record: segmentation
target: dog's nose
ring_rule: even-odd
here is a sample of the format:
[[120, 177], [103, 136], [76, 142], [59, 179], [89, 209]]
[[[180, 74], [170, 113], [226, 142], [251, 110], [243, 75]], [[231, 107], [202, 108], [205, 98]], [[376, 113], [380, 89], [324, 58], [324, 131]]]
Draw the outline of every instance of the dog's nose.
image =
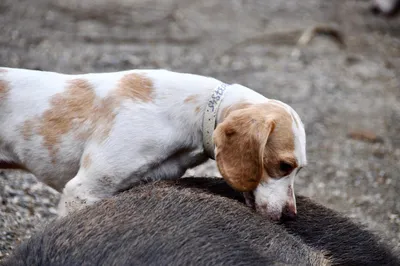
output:
[[283, 210], [282, 215], [282, 219], [290, 220], [294, 220], [296, 218], [297, 214], [297, 209], [295, 204], [287, 204]]

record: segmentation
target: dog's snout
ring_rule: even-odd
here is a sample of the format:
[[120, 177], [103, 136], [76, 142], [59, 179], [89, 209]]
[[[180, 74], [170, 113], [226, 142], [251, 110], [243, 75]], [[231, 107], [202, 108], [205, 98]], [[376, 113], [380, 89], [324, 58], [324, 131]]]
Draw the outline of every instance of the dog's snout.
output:
[[270, 208], [269, 207], [267, 204], [262, 204], [264, 205], [260, 205], [256, 206], [256, 211], [258, 212], [269, 219], [275, 221], [279, 221], [281, 218], [282, 212], [280, 211], [275, 210]]
[[254, 192], [255, 199], [256, 211], [271, 220], [278, 221], [285, 216], [288, 218], [293, 219], [297, 216], [296, 200], [293, 188], [293, 175], [289, 178], [282, 178], [278, 180], [271, 179], [268, 183], [260, 185]]

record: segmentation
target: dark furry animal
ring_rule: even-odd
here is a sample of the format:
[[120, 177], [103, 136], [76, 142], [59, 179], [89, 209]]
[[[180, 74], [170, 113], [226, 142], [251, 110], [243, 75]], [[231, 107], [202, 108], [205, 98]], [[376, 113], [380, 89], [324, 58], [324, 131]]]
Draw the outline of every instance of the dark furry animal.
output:
[[164, 181], [141, 185], [62, 219], [51, 223], [42, 231], [20, 246], [2, 265], [169, 265], [329, 265], [328, 261], [324, 254], [329, 256], [334, 265], [400, 265], [399, 261], [384, 244], [379, 243], [379, 239], [364, 229], [338, 214], [303, 197], [298, 197], [298, 218], [293, 221], [283, 221], [281, 225], [270, 222], [243, 204], [244, 200], [241, 194], [234, 191], [222, 180], [202, 178], [186, 178], [173, 181]]
[[[355, 223], [348, 218], [332, 210], [314, 202], [308, 198], [298, 195], [296, 197], [298, 214], [295, 220], [289, 219], [280, 222], [288, 231], [302, 239], [306, 243], [317, 250], [324, 251], [326, 255], [330, 258], [334, 265], [369, 265], [373, 266], [380, 265], [400, 265], [400, 258], [393, 253], [390, 247], [383, 243], [379, 237], [367, 230], [365, 226]], [[231, 189], [222, 181], [215, 179], [214, 180], [201, 178], [176, 180], [176, 185], [183, 188], [196, 188], [236, 200], [245, 203], [241, 194]]]

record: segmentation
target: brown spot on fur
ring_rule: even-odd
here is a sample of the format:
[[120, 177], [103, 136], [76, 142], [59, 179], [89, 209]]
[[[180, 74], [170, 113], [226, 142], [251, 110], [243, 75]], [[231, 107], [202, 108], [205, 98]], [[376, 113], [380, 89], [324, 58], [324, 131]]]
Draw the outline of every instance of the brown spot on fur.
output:
[[88, 168], [90, 167], [92, 160], [91, 162], [91, 158], [89, 154], [85, 154], [82, 161], [82, 167], [87, 169]]
[[109, 94], [103, 98], [98, 97], [93, 89], [92, 85], [86, 79], [75, 79], [67, 81], [67, 87], [64, 91], [53, 96], [50, 100], [50, 108], [44, 112], [42, 116], [36, 118], [31, 121], [25, 121], [22, 127], [24, 138], [29, 139], [30, 135], [35, 133], [43, 136], [44, 145], [49, 151], [53, 164], [55, 161], [55, 156], [59, 150], [58, 146], [61, 141], [62, 136], [69, 133], [77, 139], [82, 141], [91, 138], [102, 142], [109, 136], [114, 124], [114, 119], [117, 113], [116, 109], [120, 104], [122, 100], [127, 99], [139, 100], [147, 102], [152, 100], [151, 96], [153, 89], [151, 80], [147, 78], [144, 74], [131, 73], [124, 76], [114, 90], [110, 90]]
[[120, 80], [117, 91], [118, 95], [122, 96], [122, 97], [131, 99], [136, 100], [140, 100], [144, 102], [149, 102], [153, 100], [152, 96], [153, 90], [153, 85], [152, 81], [143, 74], [131, 73], [126, 75]]
[[0, 79], [0, 100], [4, 99], [7, 95], [10, 89], [9, 86], [8, 82], [5, 81]]
[[114, 111], [119, 103], [119, 99], [115, 95], [115, 91], [112, 91], [110, 95], [104, 98], [97, 97], [91, 85], [87, 80], [81, 79], [75, 79], [69, 81], [65, 91], [53, 96], [50, 102], [51, 107], [47, 110], [39, 120], [38, 134], [44, 137], [44, 145], [49, 150], [54, 162], [54, 157], [58, 150], [57, 146], [60, 142], [62, 136], [72, 131], [76, 138], [81, 140], [85, 140], [92, 136], [100, 141], [104, 141], [111, 131], [116, 113]]
[[230, 109], [223, 110], [224, 118], [223, 122], [218, 125], [214, 134], [214, 139], [217, 149], [216, 159], [219, 170], [226, 181], [235, 189], [241, 191], [251, 191], [255, 189], [261, 180], [271, 177], [278, 177], [283, 175], [280, 169], [280, 162], [283, 160], [289, 163], [295, 163], [296, 159], [294, 153], [294, 135], [292, 127], [292, 117], [282, 106], [267, 103], [265, 104], [242, 104], [230, 107]]
[[95, 94], [91, 86], [88, 81], [81, 79], [70, 80], [65, 92], [54, 95], [50, 102], [51, 107], [42, 116], [38, 130], [38, 132], [44, 139], [44, 144], [53, 158], [58, 150], [57, 145], [60, 141], [60, 138], [74, 127], [80, 125], [84, 127], [86, 122], [93, 114], [93, 109], [95, 98]]
[[198, 106], [195, 108], [195, 113], [198, 114], [200, 112], [201, 108], [202, 107]]
[[184, 103], [193, 103], [197, 102], [199, 95], [197, 94], [193, 94], [195, 95], [191, 95], [187, 97], [184, 101]]

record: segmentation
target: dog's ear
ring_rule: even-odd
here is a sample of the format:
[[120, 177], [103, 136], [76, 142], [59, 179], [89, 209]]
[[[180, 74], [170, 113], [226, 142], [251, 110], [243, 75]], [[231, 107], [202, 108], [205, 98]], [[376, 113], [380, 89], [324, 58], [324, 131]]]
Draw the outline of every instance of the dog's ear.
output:
[[274, 127], [273, 119], [258, 112], [256, 108], [246, 108], [240, 110], [234, 111], [229, 114], [222, 123], [219, 124], [214, 132], [213, 137], [216, 148], [216, 161], [220, 172], [226, 182], [236, 190], [245, 192], [254, 190], [257, 186], [262, 178], [264, 169], [263, 162], [264, 153], [269, 135], [273, 131]]

